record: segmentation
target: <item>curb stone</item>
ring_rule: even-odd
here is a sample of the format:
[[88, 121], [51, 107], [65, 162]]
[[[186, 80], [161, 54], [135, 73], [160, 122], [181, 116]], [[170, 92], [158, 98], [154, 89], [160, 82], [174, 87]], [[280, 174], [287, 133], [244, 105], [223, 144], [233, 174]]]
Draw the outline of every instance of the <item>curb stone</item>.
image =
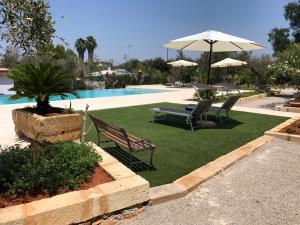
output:
[[282, 130], [283, 130], [295, 122], [295, 121], [300, 120], [300, 116], [295, 116], [297, 117], [293, 117], [286, 121], [282, 123], [268, 131], [265, 132], [265, 136], [266, 135], [279, 138], [284, 140], [291, 141], [298, 143], [300, 143], [300, 135], [290, 134], [282, 132]]
[[236, 149], [229, 153], [218, 158], [182, 177], [171, 183], [163, 185], [150, 188], [149, 197], [152, 205], [159, 204], [168, 201], [180, 198], [184, 196], [195, 189], [202, 183], [206, 181], [220, 173], [240, 160], [246, 157], [253, 152], [263, 145], [270, 141], [274, 137], [264, 135]]

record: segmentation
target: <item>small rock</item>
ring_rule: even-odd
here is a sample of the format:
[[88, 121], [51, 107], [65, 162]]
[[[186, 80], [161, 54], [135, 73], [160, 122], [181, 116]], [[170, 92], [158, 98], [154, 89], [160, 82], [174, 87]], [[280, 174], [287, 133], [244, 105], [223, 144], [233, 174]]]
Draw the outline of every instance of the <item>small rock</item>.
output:
[[205, 128], [212, 128], [216, 126], [216, 123], [213, 121], [198, 121], [195, 123], [199, 126], [201, 126]]

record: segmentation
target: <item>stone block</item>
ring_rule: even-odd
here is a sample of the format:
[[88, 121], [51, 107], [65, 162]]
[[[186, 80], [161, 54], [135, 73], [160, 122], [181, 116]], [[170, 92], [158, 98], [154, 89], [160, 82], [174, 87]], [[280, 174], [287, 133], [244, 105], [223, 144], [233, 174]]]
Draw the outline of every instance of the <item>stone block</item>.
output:
[[82, 124], [82, 119], [81, 115], [77, 113], [69, 114], [63, 114], [47, 116], [38, 115], [27, 111], [23, 109], [16, 109], [12, 111], [12, 115], [15, 126], [15, 130], [18, 136], [25, 136], [31, 139], [41, 142], [45, 141], [53, 143], [54, 142], [64, 140], [75, 140], [80, 139], [81, 128]]

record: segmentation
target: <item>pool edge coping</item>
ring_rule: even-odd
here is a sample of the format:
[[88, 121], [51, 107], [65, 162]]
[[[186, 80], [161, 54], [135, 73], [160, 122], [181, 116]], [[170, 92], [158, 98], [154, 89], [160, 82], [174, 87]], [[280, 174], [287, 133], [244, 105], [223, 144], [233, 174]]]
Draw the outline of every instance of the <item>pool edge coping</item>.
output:
[[[102, 96], [84, 98], [80, 98], [68, 99], [50, 100], [50, 103], [64, 101], [64, 102], [68, 102], [76, 100], [91, 100], [99, 98], [103, 99], [104, 98], [119, 97], [123, 97], [136, 95], [140, 95], [159, 94], [173, 93], [180, 90], [172, 90], [160, 89], [142, 88], [137, 88], [131, 87], [128, 89], [143, 89], [148, 90], [155, 91], [157, 92], [143, 93], [139, 93], [127, 95], [120, 95], [104, 96], [100, 97]], [[0, 104], [0, 108], [2, 105], [3, 107], [8, 106], [15, 106], [22, 107], [31, 106], [36, 104], [36, 102], [32, 101], [30, 102], [12, 103]], [[100, 90], [117, 90], [115, 89], [99, 89]], [[92, 91], [90, 90], [77, 90], [80, 91]], [[9, 94], [9, 96], [12, 96], [14, 94]], [[97, 89], [93, 89], [93, 90], [97, 90]], [[120, 89], [122, 88], [117, 88]], [[24, 98], [26, 98], [25, 96]]]

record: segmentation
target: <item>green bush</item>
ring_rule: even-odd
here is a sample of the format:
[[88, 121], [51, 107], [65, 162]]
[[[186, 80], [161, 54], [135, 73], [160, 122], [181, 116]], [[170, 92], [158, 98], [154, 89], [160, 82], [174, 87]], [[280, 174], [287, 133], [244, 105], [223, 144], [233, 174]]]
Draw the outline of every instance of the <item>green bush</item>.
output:
[[83, 183], [89, 179], [92, 175], [94, 167], [101, 158], [90, 145], [84, 143], [64, 142], [58, 142], [54, 144], [42, 144], [42, 146], [30, 146], [22, 148], [21, 146], [17, 145], [0, 149], [0, 194], [6, 196], [30, 194], [36, 194], [45, 193], [54, 194], [61, 188], [68, 190], [73, 190], [78, 188]]
[[216, 92], [216, 90], [198, 90], [197, 89], [198, 93], [199, 94], [195, 93], [195, 97], [197, 97], [198, 99], [199, 95], [202, 99], [210, 99], [215, 98]]

